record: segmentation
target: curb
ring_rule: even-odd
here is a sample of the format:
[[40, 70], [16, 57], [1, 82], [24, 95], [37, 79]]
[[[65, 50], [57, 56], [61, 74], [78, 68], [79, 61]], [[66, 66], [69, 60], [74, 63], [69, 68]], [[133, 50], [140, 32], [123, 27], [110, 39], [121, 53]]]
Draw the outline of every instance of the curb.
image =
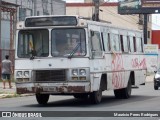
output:
[[0, 99], [7, 98], [11, 98], [20, 97], [33, 96], [35, 94], [23, 94], [9, 93], [4, 93], [0, 94]]

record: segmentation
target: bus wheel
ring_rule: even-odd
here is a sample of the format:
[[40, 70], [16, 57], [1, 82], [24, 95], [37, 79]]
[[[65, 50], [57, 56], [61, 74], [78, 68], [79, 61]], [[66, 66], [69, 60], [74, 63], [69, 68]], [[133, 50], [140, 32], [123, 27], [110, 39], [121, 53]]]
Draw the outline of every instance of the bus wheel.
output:
[[154, 86], [154, 89], [157, 90], [158, 90], [158, 86]]
[[74, 98], [81, 99], [88, 99], [88, 94], [74, 94], [74, 96], [73, 94]]
[[114, 90], [115, 97], [117, 98], [121, 98], [126, 99], [130, 98], [131, 94], [131, 77], [128, 82], [128, 84], [126, 88]]
[[102, 98], [102, 91], [100, 86], [100, 89], [97, 91], [92, 92], [90, 95], [90, 99], [92, 103], [97, 104], [101, 102]]
[[43, 105], [47, 104], [47, 103], [49, 99], [49, 94], [36, 94], [36, 98], [38, 103]]

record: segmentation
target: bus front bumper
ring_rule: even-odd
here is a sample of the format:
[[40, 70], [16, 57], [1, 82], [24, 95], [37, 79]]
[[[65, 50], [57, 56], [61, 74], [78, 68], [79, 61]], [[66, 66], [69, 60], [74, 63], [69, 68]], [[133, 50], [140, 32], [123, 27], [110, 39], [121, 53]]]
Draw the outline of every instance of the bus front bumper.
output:
[[82, 82], [84, 83], [80, 82], [76, 82], [72, 83], [16, 83], [16, 86], [17, 94], [36, 93], [57, 94], [67, 94], [82, 93], [86, 93], [90, 92], [90, 82]]

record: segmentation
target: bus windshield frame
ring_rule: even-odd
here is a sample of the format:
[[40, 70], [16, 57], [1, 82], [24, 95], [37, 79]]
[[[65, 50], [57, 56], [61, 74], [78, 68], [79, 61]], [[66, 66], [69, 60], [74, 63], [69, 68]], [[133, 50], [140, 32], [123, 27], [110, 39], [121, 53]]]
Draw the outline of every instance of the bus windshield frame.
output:
[[51, 55], [55, 57], [70, 57], [74, 56], [75, 57], [86, 56], [87, 52], [86, 45], [86, 38], [85, 29], [83, 28], [54, 28], [56, 29], [52, 29], [51, 34], [51, 43], [52, 45], [51, 52], [52, 50]]
[[56, 16], [54, 17], [38, 17], [26, 18], [25, 23], [25, 27], [36, 27], [51, 26], [76, 26], [78, 22], [76, 17], [74, 16], [60, 16], [56, 17]]
[[18, 34], [17, 56], [20, 58], [31, 58], [33, 56], [32, 54], [33, 50], [35, 54], [33, 54], [37, 57], [48, 57], [49, 55], [49, 30], [47, 29], [30, 29], [26, 30], [20, 30]]

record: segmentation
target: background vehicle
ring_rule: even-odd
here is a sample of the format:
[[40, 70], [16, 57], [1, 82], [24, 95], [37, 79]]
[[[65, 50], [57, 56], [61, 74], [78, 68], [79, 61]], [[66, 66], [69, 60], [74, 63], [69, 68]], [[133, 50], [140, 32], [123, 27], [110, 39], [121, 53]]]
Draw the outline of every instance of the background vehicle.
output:
[[155, 72], [154, 81], [154, 89], [157, 90], [158, 90], [158, 89], [160, 86], [160, 69], [159, 69]]
[[131, 95], [131, 85], [139, 86], [141, 84], [145, 83], [146, 71], [146, 63], [145, 56], [143, 52], [143, 35], [141, 31], [137, 31], [116, 27], [109, 24], [87, 20], [77, 16], [41, 16], [37, 17], [32, 17], [26, 18], [25, 23], [20, 23], [18, 26], [17, 33], [15, 67], [15, 73], [17, 93], [21, 94], [26, 93], [36, 93], [36, 98], [39, 104], [47, 104], [50, 95], [58, 94], [63, 95], [72, 95], [76, 98], [84, 99], [89, 98], [94, 103], [100, 103], [102, 98], [102, 91], [109, 90], [114, 90], [115, 98], [129, 98]]

